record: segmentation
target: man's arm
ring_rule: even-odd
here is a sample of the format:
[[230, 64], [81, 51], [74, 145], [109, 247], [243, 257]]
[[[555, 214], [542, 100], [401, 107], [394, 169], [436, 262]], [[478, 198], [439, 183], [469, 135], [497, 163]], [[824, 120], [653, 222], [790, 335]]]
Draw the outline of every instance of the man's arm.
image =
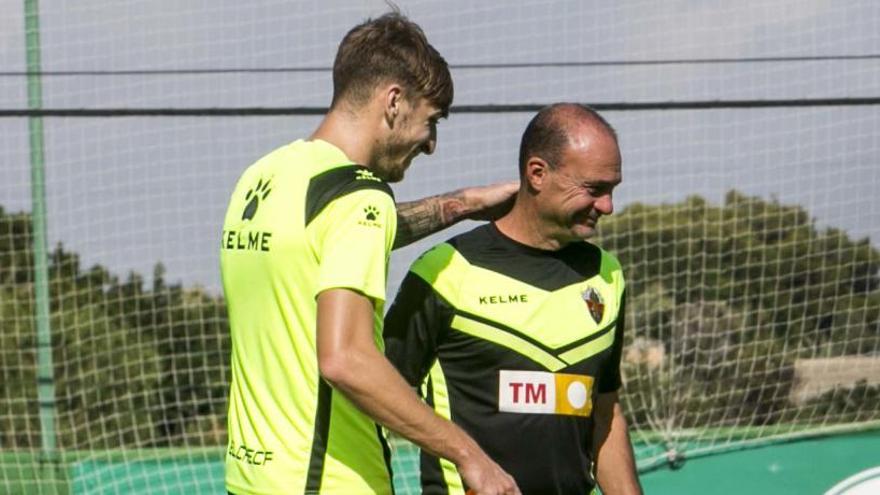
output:
[[374, 420], [409, 439], [431, 454], [446, 458], [456, 464], [467, 484], [481, 494], [520, 494], [514, 480], [486, 455], [466, 433], [454, 424], [439, 417], [417, 397], [415, 393], [377, 348], [373, 335], [373, 306], [371, 300], [358, 292], [346, 289], [328, 289], [318, 295], [317, 339], [318, 361], [321, 375], [335, 389], [343, 394]]
[[393, 248], [398, 249], [465, 219], [480, 220], [495, 220], [511, 209], [519, 184], [518, 182], [507, 182], [488, 186], [467, 188], [410, 202], [398, 203], [397, 208], [398, 228]]
[[628, 433], [627, 423], [622, 411], [617, 392], [599, 393], [593, 410], [595, 427], [593, 436], [594, 442], [593, 449], [598, 482], [603, 494], [608, 495], [641, 495], [642, 491], [635, 466], [634, 456]]

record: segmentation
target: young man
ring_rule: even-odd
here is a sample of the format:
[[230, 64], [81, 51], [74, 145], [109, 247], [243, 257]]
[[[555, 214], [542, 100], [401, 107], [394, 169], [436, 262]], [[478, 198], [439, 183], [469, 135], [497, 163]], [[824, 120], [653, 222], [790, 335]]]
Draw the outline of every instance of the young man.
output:
[[[438, 413], [460, 425], [513, 477], [524, 494], [587, 494], [598, 484], [606, 495], [641, 493], [626, 425], [616, 394], [621, 384], [619, 368], [624, 328], [624, 279], [617, 258], [584, 240], [593, 234], [600, 216], [613, 213], [612, 191], [621, 181], [621, 158], [614, 130], [595, 111], [577, 104], [557, 104], [541, 110], [524, 131], [520, 152], [520, 187], [513, 210], [495, 223], [478, 227], [430, 250], [413, 264], [385, 321], [386, 355], [413, 387], [424, 383], [423, 395]], [[460, 494], [471, 485], [452, 463], [423, 452], [421, 464], [423, 494]]]
[[423, 404], [382, 354], [381, 327], [390, 250], [465, 217], [477, 217], [508, 199], [514, 192], [505, 186], [470, 189], [405, 205], [397, 212], [388, 182], [400, 181], [411, 161], [420, 153], [432, 154], [436, 143], [436, 122], [447, 113], [454, 93], [447, 65], [418, 27], [396, 11], [354, 27], [341, 42], [334, 65], [334, 94], [331, 108], [313, 135], [280, 148], [263, 157], [243, 173], [232, 195], [225, 220], [221, 246], [221, 267], [231, 326], [232, 352], [226, 468], [226, 489], [235, 494], [314, 493], [351, 494], [392, 492], [388, 447], [377, 422], [405, 436], [429, 452], [452, 461], [479, 493], [519, 493], [512, 478], [491, 461], [468, 435]]

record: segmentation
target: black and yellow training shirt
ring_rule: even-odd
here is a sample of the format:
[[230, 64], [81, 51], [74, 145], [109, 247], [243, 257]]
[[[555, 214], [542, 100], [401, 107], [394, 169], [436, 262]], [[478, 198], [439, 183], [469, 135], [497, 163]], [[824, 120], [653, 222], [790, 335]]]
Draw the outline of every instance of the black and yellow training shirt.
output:
[[[421, 386], [426, 401], [441, 415], [462, 426], [498, 464], [513, 476], [524, 494], [588, 494], [594, 487], [591, 450], [593, 425], [592, 406], [597, 394], [616, 391], [621, 385], [619, 369], [624, 322], [624, 280], [619, 262], [610, 254], [587, 242], [572, 243], [555, 252], [525, 246], [503, 235], [493, 224], [487, 224], [434, 247], [413, 263], [386, 318], [384, 335], [386, 354], [412, 386]], [[423, 453], [420, 461], [424, 494], [462, 494], [467, 489], [453, 463]]]

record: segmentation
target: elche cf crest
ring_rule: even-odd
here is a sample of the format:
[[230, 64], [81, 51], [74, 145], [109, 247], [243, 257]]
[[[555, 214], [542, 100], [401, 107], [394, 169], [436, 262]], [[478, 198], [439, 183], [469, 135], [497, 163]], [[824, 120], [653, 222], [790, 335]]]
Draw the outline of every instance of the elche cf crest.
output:
[[581, 295], [589, 311], [590, 315], [597, 324], [601, 321], [604, 314], [605, 305], [599, 292], [591, 287], [589, 287], [581, 293]]

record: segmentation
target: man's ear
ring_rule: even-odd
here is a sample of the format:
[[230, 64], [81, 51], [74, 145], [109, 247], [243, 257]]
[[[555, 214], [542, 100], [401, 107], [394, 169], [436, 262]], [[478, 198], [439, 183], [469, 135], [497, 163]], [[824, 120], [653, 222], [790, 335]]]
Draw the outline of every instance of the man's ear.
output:
[[401, 106], [403, 103], [403, 89], [399, 84], [393, 83], [384, 87], [382, 91], [382, 96], [384, 116], [389, 128], [393, 129], [401, 111]]
[[524, 172], [524, 177], [531, 189], [535, 191], [540, 191], [545, 187], [548, 175], [550, 171], [550, 165], [542, 158], [535, 156], [529, 158], [526, 164]]

